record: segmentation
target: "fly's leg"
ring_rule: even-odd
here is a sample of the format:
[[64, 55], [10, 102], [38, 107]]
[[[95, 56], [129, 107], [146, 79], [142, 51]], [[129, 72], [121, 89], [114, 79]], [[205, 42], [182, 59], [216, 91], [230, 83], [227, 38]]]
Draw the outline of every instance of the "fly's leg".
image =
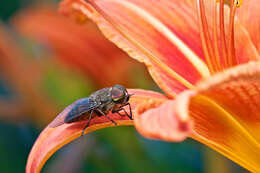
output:
[[128, 117], [132, 120], [133, 120], [132, 111], [130, 103], [125, 104], [129, 106], [130, 116]]
[[[132, 115], [132, 111], [130, 103], [128, 103], [124, 105], [117, 110], [112, 110], [112, 113], [116, 113], [121, 116], [128, 116], [129, 118], [129, 119], [133, 120]], [[128, 105], [129, 106], [130, 116], [123, 107]], [[121, 114], [120, 111], [123, 110], [125, 114]]]
[[117, 123], [105, 114], [105, 113], [98, 109], [95, 110], [97, 111], [107, 118], [109, 120], [114, 124], [117, 125]]
[[[129, 117], [129, 119], [133, 120], [131, 116], [131, 114], [130, 116], [122, 106], [121, 108], [120, 108], [116, 110], [112, 110], [112, 113], [116, 113], [121, 116], [125, 116]], [[120, 111], [123, 110], [124, 112], [124, 114], [121, 114]]]
[[91, 117], [92, 119], [92, 113], [95, 111], [93, 110], [92, 110], [89, 116], [87, 125], [83, 128], [81, 135], [82, 136], [83, 136], [86, 129], [88, 127], [90, 123]]

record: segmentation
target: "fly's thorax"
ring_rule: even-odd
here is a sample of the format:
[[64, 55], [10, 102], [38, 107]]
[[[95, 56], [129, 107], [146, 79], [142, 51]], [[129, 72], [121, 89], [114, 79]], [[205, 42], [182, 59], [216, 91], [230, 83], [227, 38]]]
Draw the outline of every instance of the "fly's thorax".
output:
[[110, 102], [111, 102], [110, 88], [104, 88], [102, 89], [97, 91], [90, 95], [91, 99], [100, 104], [106, 104]]
[[94, 101], [99, 105], [98, 109], [105, 113], [107, 113], [113, 109], [118, 108], [122, 105], [124, 105], [128, 100], [129, 96], [126, 89], [123, 86], [119, 85], [115, 85], [115, 86], [108, 88], [104, 88], [95, 92], [89, 96]]

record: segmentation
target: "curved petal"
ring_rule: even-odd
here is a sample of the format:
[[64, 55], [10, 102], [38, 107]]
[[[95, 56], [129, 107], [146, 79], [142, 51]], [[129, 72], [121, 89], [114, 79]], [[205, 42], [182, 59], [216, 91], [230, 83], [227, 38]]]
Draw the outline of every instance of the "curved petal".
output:
[[[58, 13], [56, 9], [50, 6], [41, 4], [21, 11], [19, 14], [12, 18], [12, 23], [16, 30], [20, 33], [36, 40], [46, 45], [52, 49], [56, 56], [54, 57], [76, 70], [80, 70], [88, 76], [93, 77], [91, 78], [101, 86], [107, 86], [113, 84], [119, 83], [119, 82], [125, 86], [129, 86], [128, 77], [129, 79], [129, 70], [131, 65], [134, 65], [134, 61], [130, 58], [121, 50], [105, 38], [94, 24], [86, 21], [84, 25], [80, 25]], [[92, 63], [89, 63], [90, 59]], [[115, 69], [117, 70], [110, 70]]]
[[[48, 126], [43, 130], [35, 143], [29, 155], [26, 167], [26, 173], [33, 173], [40, 172], [41, 169], [50, 156], [54, 154], [57, 150], [63, 146], [79, 137], [80, 137], [82, 130], [87, 122], [77, 122], [69, 124], [64, 124], [55, 128]], [[129, 90], [129, 94], [130, 93], [135, 95], [131, 97], [130, 102], [133, 110], [133, 114], [135, 115], [136, 105], [141, 104], [145, 104], [148, 106], [155, 102], [161, 102], [167, 99], [164, 95], [155, 92], [142, 90], [137, 90]], [[85, 130], [85, 134], [102, 128], [114, 126], [115, 125], [104, 117], [95, 117], [91, 122], [89, 127]], [[109, 114], [109, 116], [119, 124], [117, 125], [131, 125], [134, 123], [126, 117], [122, 117], [115, 114]], [[66, 111], [63, 111], [61, 116], [66, 116]]]
[[183, 141], [191, 132], [191, 128], [192, 124], [190, 118], [183, 113], [188, 110], [189, 99], [193, 94], [194, 96], [194, 92], [190, 92], [190, 95], [185, 95], [185, 97], [181, 94], [174, 100], [169, 100], [165, 102], [161, 103], [154, 104], [153, 108], [149, 107], [147, 111], [147, 105], [143, 104], [139, 104], [136, 109], [135, 120], [134, 119], [136, 129], [144, 136], [150, 138], [154, 139], [158, 139], [168, 141]]
[[248, 32], [250, 38], [258, 53], [258, 57], [260, 53], [260, 21], [260, 15], [259, 11], [260, 9], [260, 5], [258, 0], [245, 0], [247, 1], [243, 1], [242, 5], [238, 10], [238, 18], [240, 22], [243, 26]]
[[260, 131], [260, 75], [259, 62], [250, 63], [238, 66], [213, 76], [198, 84], [198, 94], [191, 99], [189, 108], [190, 112], [190, 116], [194, 122], [194, 129], [193, 127], [194, 134], [192, 137], [220, 152], [224, 155], [252, 172], [260, 172], [260, 139], [259, 135]]
[[[85, 1], [79, 0], [65, 0], [61, 5], [61, 10], [68, 15], [78, 10], [96, 22], [107, 38], [114, 42], [128, 53], [134, 58], [146, 64], [153, 77], [164, 91], [171, 96], [173, 96], [187, 88], [192, 88], [195, 83], [201, 78], [209, 75], [208, 69], [204, 62], [203, 57], [198, 26], [196, 22], [196, 6], [193, 1], [179, 1], [175, 0], [171, 1], [167, 0], [159, 1], [147, 1], [127, 0], [123, 1], [117, 0], [110, 0], [88, 1], [94, 6], [90, 7]], [[94, 11], [92, 7], [96, 8]]]

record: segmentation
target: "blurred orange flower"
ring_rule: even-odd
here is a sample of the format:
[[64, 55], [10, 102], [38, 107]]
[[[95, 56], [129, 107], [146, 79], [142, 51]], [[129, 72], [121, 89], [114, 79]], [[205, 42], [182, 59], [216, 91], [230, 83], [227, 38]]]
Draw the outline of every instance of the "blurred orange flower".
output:
[[[15, 122], [26, 119], [28, 118], [23, 116], [28, 115], [36, 115], [40, 117], [50, 118], [54, 112], [57, 112], [57, 107], [54, 102], [47, 98], [49, 97], [43, 93], [39, 92], [40, 88], [40, 82], [43, 77], [43, 69], [40, 62], [36, 59], [32, 60], [27, 58], [28, 56], [15, 40], [13, 37], [10, 37], [10, 34], [4, 26], [0, 24], [0, 63], [1, 71], [5, 80], [9, 82], [20, 96], [14, 100], [16, 101], [9, 104], [9, 110], [14, 108], [19, 111], [12, 113], [5, 111], [9, 117], [1, 117], [1, 120], [11, 120], [11, 122]], [[44, 121], [36, 117], [29, 117], [32, 119], [37, 121], [38, 123]], [[7, 106], [6, 102], [2, 101], [1, 107]], [[4, 115], [3, 108], [0, 110], [2, 115]]]
[[[260, 154], [259, 141], [260, 87], [259, 36], [259, 3], [255, 0], [247, 1], [237, 10], [241, 4], [240, 0], [220, 1], [212, 0], [185, 0], [181, 1], [177, 0], [146, 1], [132, 0], [64, 0], [61, 5], [61, 11], [69, 15], [84, 15], [95, 21], [106, 37], [128, 53], [132, 57], [141, 62], [145, 63], [151, 75], [168, 97], [155, 92], [139, 90], [128, 90], [136, 95], [130, 99], [134, 112], [134, 124], [137, 130], [145, 137], [170, 141], [182, 141], [188, 136], [209, 146], [252, 172], [260, 172]], [[46, 127], [37, 140], [29, 156], [26, 169], [27, 172], [39, 172], [47, 159], [58, 149], [62, 146], [80, 136], [81, 131], [86, 122], [71, 123], [55, 128]], [[105, 119], [95, 119], [86, 131], [88, 132], [113, 125]], [[109, 115], [121, 125], [130, 125], [132, 121], [113, 115]]]
[[59, 61], [64, 63], [71, 68], [75, 70], [78, 70], [93, 80], [99, 87], [103, 87], [115, 84], [119, 82], [127, 86], [131, 85], [128, 79], [130, 75], [129, 71], [130, 67], [137, 64], [122, 51], [112, 44], [104, 37], [93, 23], [82, 17], [81, 20], [84, 20], [84, 24], [80, 25], [58, 13], [56, 8], [46, 5], [40, 4], [24, 10], [23, 10], [12, 19], [12, 23], [16, 30], [21, 34], [43, 43], [51, 48], [56, 57]]

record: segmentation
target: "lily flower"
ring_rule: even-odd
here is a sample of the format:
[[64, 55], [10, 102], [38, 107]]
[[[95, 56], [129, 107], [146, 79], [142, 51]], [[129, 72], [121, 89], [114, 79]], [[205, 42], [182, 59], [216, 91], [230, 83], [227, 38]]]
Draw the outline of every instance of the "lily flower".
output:
[[[133, 109], [134, 121], [112, 114], [108, 115], [120, 125], [134, 125], [138, 131], [145, 137], [169, 141], [181, 141], [188, 137], [195, 139], [217, 151], [252, 172], [260, 172], [259, 126], [260, 122], [260, 69], [259, 54], [260, 50], [259, 41], [259, 3], [255, 0], [246, 1], [241, 5], [241, 0], [181, 0], [151, 0], [147, 1], [131, 0], [64, 0], [61, 4], [61, 11], [68, 15], [85, 15], [96, 23], [107, 38], [129, 54], [133, 58], [145, 64], [154, 80], [165, 93], [165, 95], [159, 93], [137, 89], [129, 89], [129, 93], [134, 93], [130, 100]], [[79, 137], [83, 128], [87, 122], [76, 122], [78, 123], [66, 124], [53, 128], [48, 126], [44, 129], [34, 145], [29, 156], [26, 169], [27, 172], [39, 172], [46, 161], [53, 153], [64, 145]], [[102, 117], [92, 120], [90, 125], [84, 133], [88, 133], [101, 128], [113, 126], [113, 124]], [[68, 106], [57, 118], [64, 118], [72, 106]]]

